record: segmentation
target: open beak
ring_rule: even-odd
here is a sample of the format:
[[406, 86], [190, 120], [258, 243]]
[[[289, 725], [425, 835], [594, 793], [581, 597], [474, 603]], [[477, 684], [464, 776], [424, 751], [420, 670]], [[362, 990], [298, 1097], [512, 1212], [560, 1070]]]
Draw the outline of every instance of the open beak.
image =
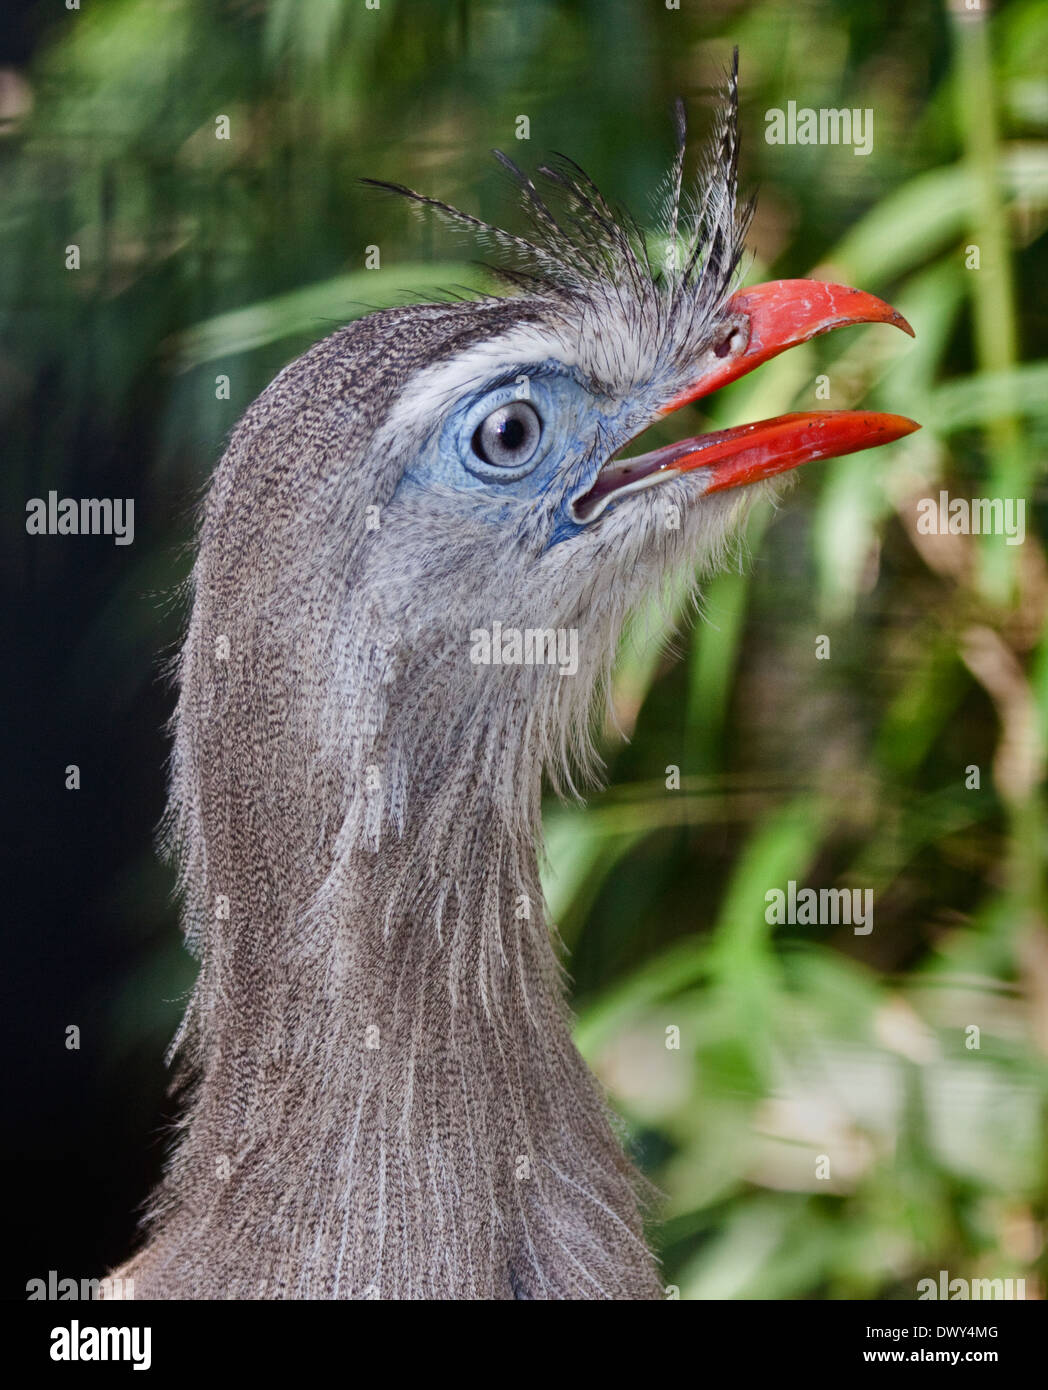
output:
[[[613, 458], [602, 468], [592, 489], [576, 501], [574, 511], [580, 521], [590, 521], [621, 496], [692, 471], [705, 483], [704, 495], [766, 479], [816, 458], [834, 457], [889, 443], [920, 428], [916, 422], [898, 415], [860, 411], [815, 411], [795, 413], [690, 438], [633, 458]], [[892, 323], [913, 337], [913, 330], [902, 315], [875, 296], [839, 285], [809, 280], [780, 280], [740, 290], [727, 302], [722, 317], [722, 337], [712, 348], [710, 365], [660, 412], [665, 415], [707, 395], [783, 351], [837, 327], [873, 322]]]

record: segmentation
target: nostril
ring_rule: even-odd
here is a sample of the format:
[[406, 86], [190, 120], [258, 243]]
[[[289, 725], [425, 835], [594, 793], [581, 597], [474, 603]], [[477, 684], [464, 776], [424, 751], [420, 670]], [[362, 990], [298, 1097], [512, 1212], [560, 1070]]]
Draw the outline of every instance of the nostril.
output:
[[723, 358], [727, 356], [732, 348], [735, 337], [734, 330], [719, 344], [714, 349], [714, 355], [719, 358]]

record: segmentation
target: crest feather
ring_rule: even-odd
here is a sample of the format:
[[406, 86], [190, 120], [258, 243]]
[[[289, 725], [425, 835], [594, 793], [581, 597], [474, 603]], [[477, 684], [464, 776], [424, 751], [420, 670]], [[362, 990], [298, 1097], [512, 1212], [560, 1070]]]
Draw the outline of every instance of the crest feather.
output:
[[708, 319], [727, 293], [740, 260], [754, 204], [737, 211], [738, 147], [738, 52], [736, 48], [722, 89], [720, 117], [701, 163], [697, 191], [689, 196], [684, 189], [687, 131], [685, 104], [678, 99], [674, 106], [675, 154], [667, 176], [658, 236], [665, 244], [664, 253], [654, 257], [647, 236], [631, 213], [615, 208], [583, 169], [563, 154], [538, 167], [536, 182], [505, 154], [496, 150], [493, 155], [516, 183], [529, 226], [526, 236], [514, 233], [403, 185], [365, 178], [362, 182], [406, 198], [503, 253], [509, 260], [488, 267], [504, 282], [532, 296], [593, 303], [626, 295], [652, 307], [658, 319]]

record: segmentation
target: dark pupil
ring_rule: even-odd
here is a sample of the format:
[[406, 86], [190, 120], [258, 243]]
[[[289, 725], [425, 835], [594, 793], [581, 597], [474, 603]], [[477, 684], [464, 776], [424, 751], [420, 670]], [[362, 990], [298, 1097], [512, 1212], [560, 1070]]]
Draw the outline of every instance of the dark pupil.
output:
[[517, 417], [510, 417], [500, 422], [497, 428], [497, 432], [502, 443], [507, 449], [512, 450], [518, 449], [524, 441], [526, 433], [526, 429], [522, 421]]

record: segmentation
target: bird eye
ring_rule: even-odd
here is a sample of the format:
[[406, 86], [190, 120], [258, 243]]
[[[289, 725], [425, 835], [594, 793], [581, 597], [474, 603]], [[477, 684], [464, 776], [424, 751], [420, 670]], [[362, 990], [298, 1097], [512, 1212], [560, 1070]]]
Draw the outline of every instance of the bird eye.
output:
[[535, 452], [542, 434], [542, 421], [535, 409], [525, 401], [511, 401], [492, 411], [477, 428], [472, 439], [472, 449], [479, 458], [490, 465], [511, 468], [525, 464]]

